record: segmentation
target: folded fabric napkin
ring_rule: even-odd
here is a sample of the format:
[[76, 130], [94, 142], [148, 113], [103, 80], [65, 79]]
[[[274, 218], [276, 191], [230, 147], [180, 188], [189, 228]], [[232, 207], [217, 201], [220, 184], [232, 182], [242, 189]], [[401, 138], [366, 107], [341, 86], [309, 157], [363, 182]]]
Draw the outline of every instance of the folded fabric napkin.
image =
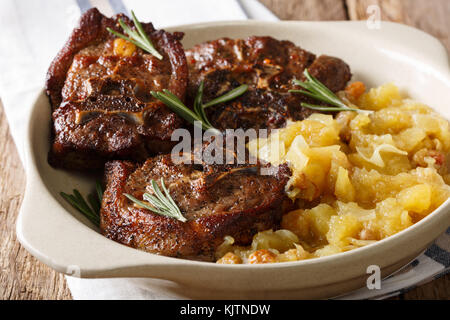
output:
[[[23, 162], [23, 148], [25, 121], [36, 96], [42, 89], [47, 68], [58, 50], [62, 47], [71, 31], [76, 24], [81, 13], [94, 6], [106, 15], [110, 15], [121, 12], [129, 13], [130, 8], [139, 13], [139, 19], [153, 22], [156, 28], [189, 23], [225, 20], [242, 20], [246, 19], [277, 20], [276, 16], [256, 0], [151, 0], [147, 1], [133, 0], [41, 0], [31, 1], [3, 0], [1, 4], [0, 17], [0, 26], [3, 32], [0, 42], [0, 95], [13, 137]], [[74, 299], [168, 299], [195, 298], [190, 291], [178, 288], [176, 284], [169, 281], [152, 279], [82, 279], [71, 277], [65, 277]], [[426, 252], [400, 271], [383, 281], [380, 290], [369, 290], [364, 288], [339, 298], [341, 299], [385, 298], [395, 295], [447, 273], [450, 269], [450, 228]]]

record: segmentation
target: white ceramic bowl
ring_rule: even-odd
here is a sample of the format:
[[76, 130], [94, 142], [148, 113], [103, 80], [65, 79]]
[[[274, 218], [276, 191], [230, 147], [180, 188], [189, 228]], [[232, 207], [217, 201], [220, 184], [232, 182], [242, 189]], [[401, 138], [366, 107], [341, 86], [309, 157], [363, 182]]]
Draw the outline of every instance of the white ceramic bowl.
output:
[[[54, 169], [47, 164], [47, 153], [49, 149], [50, 109], [46, 96], [42, 93], [37, 98], [29, 119], [26, 147], [26, 161], [27, 183], [25, 196], [17, 224], [17, 234], [20, 241], [27, 250], [41, 261], [60, 272], [88, 278], [121, 277], [137, 277], [167, 279], [201, 293], [197, 297], [212, 298], [318, 298], [334, 296], [364, 286], [367, 278], [366, 269], [369, 265], [381, 266], [383, 276], [387, 276], [413, 259], [421, 252], [450, 225], [450, 204], [449, 199], [437, 210], [415, 225], [389, 238], [362, 248], [332, 256], [296, 262], [261, 265], [225, 265], [172, 258], [151, 254], [130, 248], [103, 237], [89, 221], [66, 203], [59, 195], [60, 190], [68, 192], [75, 188], [88, 192], [93, 184], [93, 179], [77, 173]], [[190, 25], [169, 29], [186, 32], [183, 44], [188, 48], [195, 44], [221, 37], [241, 38], [253, 35], [269, 35], [279, 39], [288, 39], [300, 46], [317, 54], [327, 54], [340, 57], [350, 64], [355, 79], [363, 80], [368, 86], [376, 86], [388, 82], [394, 82], [408, 95], [431, 106], [450, 120], [450, 74], [446, 50], [436, 39], [418, 30], [398, 24], [382, 22], [380, 30], [369, 30], [364, 22], [270, 22], [241, 21]]]

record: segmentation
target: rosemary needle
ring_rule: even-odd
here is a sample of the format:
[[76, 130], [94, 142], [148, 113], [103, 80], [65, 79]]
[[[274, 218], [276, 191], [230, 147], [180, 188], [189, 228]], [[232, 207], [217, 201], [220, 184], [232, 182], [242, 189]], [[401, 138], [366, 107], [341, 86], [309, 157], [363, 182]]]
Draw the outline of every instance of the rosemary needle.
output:
[[296, 93], [300, 93], [317, 100], [324, 102], [333, 106], [334, 107], [319, 105], [311, 104], [302, 102], [300, 106], [315, 110], [324, 111], [354, 111], [358, 112], [363, 111], [358, 109], [349, 107], [345, 104], [330, 90], [326, 86], [313, 76], [309, 72], [306, 68], [304, 74], [306, 81], [302, 81], [295, 79], [293, 81], [295, 84], [300, 86], [305, 90], [289, 90], [289, 92]]
[[154, 191], [154, 195], [147, 193], [143, 193], [143, 199], [148, 202], [141, 201], [137, 199], [130, 194], [124, 193], [124, 196], [139, 206], [149, 210], [157, 214], [168, 217], [173, 218], [182, 222], [186, 222], [188, 220], [182, 215], [181, 211], [172, 198], [169, 192], [164, 183], [163, 177], [160, 181], [164, 193], [163, 193], [154, 179], [153, 178], [150, 182]]
[[186, 120], [195, 125], [195, 122], [200, 122], [203, 129], [206, 130], [210, 129], [219, 132], [210, 122], [206, 116], [205, 109], [206, 108], [222, 103], [230, 101], [240, 96], [248, 90], [248, 85], [244, 84], [204, 104], [202, 103], [204, 83], [202, 81], [199, 86], [194, 102], [193, 111], [189, 108], [176, 96], [168, 90], [166, 89], [160, 92], [151, 91], [152, 96], [161, 101], [165, 104], [173, 111]]
[[148, 52], [162, 61], [163, 57], [155, 48], [153, 44], [145, 32], [141, 24], [135, 15], [133, 11], [131, 11], [132, 17], [133, 22], [136, 30], [131, 29], [128, 25], [126, 25], [122, 19], [118, 20], [120, 25], [124, 31], [128, 34], [128, 36], [121, 34], [114, 30], [108, 27], [107, 30], [111, 33], [118, 37], [128, 41], [134, 44], [144, 50]]
[[84, 199], [79, 191], [76, 189], [73, 190], [73, 194], [68, 194], [60, 191], [60, 194], [69, 204], [80, 212], [88, 218], [94, 225], [99, 226], [100, 222], [100, 211], [103, 194], [103, 191], [100, 183], [98, 181], [96, 184], [96, 193], [92, 194], [89, 194], [87, 198], [90, 205]]
[[[212, 106], [232, 100], [238, 97], [247, 91], [248, 87], [248, 85], [243, 84], [236, 88], [235, 88], [221, 96], [214, 99], [208, 102], [203, 105], [203, 108], [206, 108]], [[202, 84], [200, 85], [203, 85], [203, 81]]]

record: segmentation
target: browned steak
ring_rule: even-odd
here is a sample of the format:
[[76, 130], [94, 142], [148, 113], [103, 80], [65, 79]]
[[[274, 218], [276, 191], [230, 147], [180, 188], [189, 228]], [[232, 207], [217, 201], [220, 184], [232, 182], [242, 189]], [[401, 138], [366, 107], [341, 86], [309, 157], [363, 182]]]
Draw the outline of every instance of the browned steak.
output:
[[[168, 256], [209, 260], [213, 260], [215, 248], [222, 243], [224, 236], [229, 235], [235, 238], [237, 244], [249, 244], [254, 234], [260, 231], [278, 227], [282, 215], [292, 206], [292, 202], [285, 195], [284, 188], [290, 174], [289, 168], [284, 164], [271, 175], [259, 175], [260, 167], [241, 167], [232, 169], [228, 166], [215, 165], [211, 166], [204, 165], [174, 164], [169, 154], [148, 159], [141, 167], [126, 161], [114, 161], [106, 163], [106, 188], [103, 199], [101, 213], [101, 229], [103, 234], [109, 238], [129, 246], [150, 252]], [[151, 178], [159, 182], [161, 176], [172, 197], [188, 221], [183, 222], [167, 217], [158, 215], [146, 209], [136, 206], [122, 194], [127, 193], [141, 200], [144, 192], [153, 192], [150, 183]]]
[[81, 18], [79, 25], [73, 32], [68, 41], [51, 64], [47, 76], [46, 91], [49, 96], [53, 112], [53, 132], [54, 140], [49, 156], [49, 161], [53, 166], [80, 169], [101, 168], [108, 159], [129, 159], [140, 160], [158, 152], [166, 151], [171, 147], [170, 136], [173, 130], [181, 126], [182, 120], [162, 103], [151, 96], [149, 91], [167, 89], [183, 100], [187, 85], [188, 69], [183, 48], [179, 40], [183, 37], [182, 33], [169, 33], [162, 30], [155, 30], [151, 23], [142, 23], [143, 27], [159, 53], [163, 56], [161, 60], [133, 45], [111, 34], [106, 28], [109, 27], [123, 34], [124, 32], [118, 24], [119, 17], [128, 25], [133, 26], [132, 21], [122, 14], [109, 18], [102, 15], [97, 9], [93, 8], [86, 12]]
[[351, 76], [350, 70], [347, 64], [338, 58], [323, 56], [316, 58], [315, 55], [296, 46], [291, 41], [281, 41], [268, 37], [253, 36], [246, 39], [232, 39], [224, 38], [197, 45], [186, 52], [190, 75], [188, 90], [189, 100], [192, 100], [201, 81], [204, 81], [204, 103], [242, 84], [247, 84], [251, 87], [245, 94], [229, 103], [207, 109], [207, 114], [212, 124], [219, 129], [235, 128], [276, 128], [283, 127], [288, 119], [295, 120], [301, 120], [310, 115], [313, 111], [300, 107], [301, 102], [318, 103], [303, 95], [287, 93], [289, 89], [297, 88], [292, 82], [293, 78], [304, 80], [303, 72], [306, 68], [316, 77], [334, 92], [344, 89]]

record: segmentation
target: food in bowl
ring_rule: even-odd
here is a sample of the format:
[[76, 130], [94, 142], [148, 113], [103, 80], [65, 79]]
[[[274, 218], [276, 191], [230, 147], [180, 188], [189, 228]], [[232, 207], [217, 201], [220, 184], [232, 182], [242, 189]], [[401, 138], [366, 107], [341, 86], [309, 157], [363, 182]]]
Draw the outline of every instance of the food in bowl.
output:
[[[282, 165], [270, 175], [260, 175], [261, 166], [238, 166], [174, 163], [169, 154], [148, 159], [142, 166], [128, 161], [112, 161], [107, 163], [105, 170], [107, 188], [103, 197], [103, 203], [100, 215], [100, 229], [105, 236], [118, 242], [149, 252], [175, 257], [211, 261], [215, 261], [215, 251], [226, 235], [231, 235], [237, 243], [248, 244], [256, 232], [278, 227], [282, 214], [292, 208], [292, 202], [287, 196], [284, 190], [290, 175], [290, 171], [287, 165]], [[162, 188], [167, 188], [182, 214], [176, 218], [151, 213], [146, 206], [150, 205], [148, 197], [156, 190], [152, 185], [152, 180]], [[142, 204], [134, 199], [144, 199]]]
[[296, 203], [297, 209], [283, 215], [280, 231], [266, 230], [255, 235], [250, 246], [244, 247], [235, 244], [232, 237], [227, 237], [215, 254], [219, 263], [262, 263], [294, 261], [330, 255], [369, 245], [399, 232], [419, 221], [431, 213], [450, 197], [448, 163], [450, 147], [450, 135], [449, 122], [428, 106], [404, 97], [393, 83], [366, 91], [362, 83], [356, 81], [339, 94], [342, 99], [359, 108], [364, 112], [342, 111], [335, 115], [315, 113], [303, 121], [292, 122], [265, 139], [252, 140], [249, 144], [249, 150], [261, 158], [275, 164], [288, 163], [293, 172], [286, 189], [287, 194]]
[[[364, 85], [358, 82], [346, 86], [351, 77], [349, 66], [338, 58], [314, 55], [289, 42], [266, 37], [251, 37], [247, 39], [220, 39], [200, 44], [187, 52], [188, 61], [179, 50], [180, 33], [170, 34], [141, 26], [137, 19], [121, 21], [116, 17], [111, 20], [89, 10], [75, 34], [80, 33], [87, 14], [109, 23], [95, 25], [102, 37], [87, 41], [81, 31], [81, 47], [70, 47], [67, 59], [56, 59], [50, 70], [67, 70], [58, 76], [60, 86], [48, 86], [48, 93], [55, 109], [53, 126], [55, 138], [49, 159], [52, 166], [75, 169], [102, 169], [106, 161], [105, 196], [98, 192], [101, 204], [91, 200], [92, 211], [78, 192], [64, 197], [79, 210], [97, 216], [93, 221], [107, 237], [132, 247], [163, 255], [228, 263], [262, 263], [301, 260], [345, 251], [372, 243], [397, 232], [418, 221], [448, 198], [446, 159], [448, 152], [448, 123], [428, 108], [403, 99], [396, 88], [388, 85], [365, 93]], [[270, 136], [248, 142], [249, 151], [259, 159], [256, 164], [211, 166], [202, 162], [186, 165], [172, 163], [169, 137], [178, 128], [190, 133], [199, 127], [221, 134], [228, 129], [269, 129]], [[148, 63], [123, 75], [115, 72], [135, 58]], [[155, 43], [156, 53], [141, 43], [147, 34]], [[120, 61], [110, 69], [95, 68], [106, 60]], [[88, 64], [76, 73], [77, 57], [84, 61], [86, 47]], [[158, 42], [153, 33], [176, 41], [171, 44]], [[162, 116], [148, 118], [148, 104]], [[276, 171], [264, 177], [259, 171], [270, 167]], [[101, 55], [92, 55], [92, 45], [101, 47]], [[414, 194], [426, 194], [419, 204]], [[65, 84], [74, 90], [66, 95]], [[235, 149], [227, 149], [224, 153], [236, 153]], [[139, 84], [148, 77], [154, 81]], [[68, 144], [60, 139], [69, 139], [74, 146]], [[76, 74], [76, 82], [71, 81], [71, 74]], [[147, 129], [157, 136], [146, 135]], [[190, 158], [191, 152], [180, 153]], [[91, 68], [96, 70], [92, 80]], [[189, 65], [189, 73], [182, 71]]]

